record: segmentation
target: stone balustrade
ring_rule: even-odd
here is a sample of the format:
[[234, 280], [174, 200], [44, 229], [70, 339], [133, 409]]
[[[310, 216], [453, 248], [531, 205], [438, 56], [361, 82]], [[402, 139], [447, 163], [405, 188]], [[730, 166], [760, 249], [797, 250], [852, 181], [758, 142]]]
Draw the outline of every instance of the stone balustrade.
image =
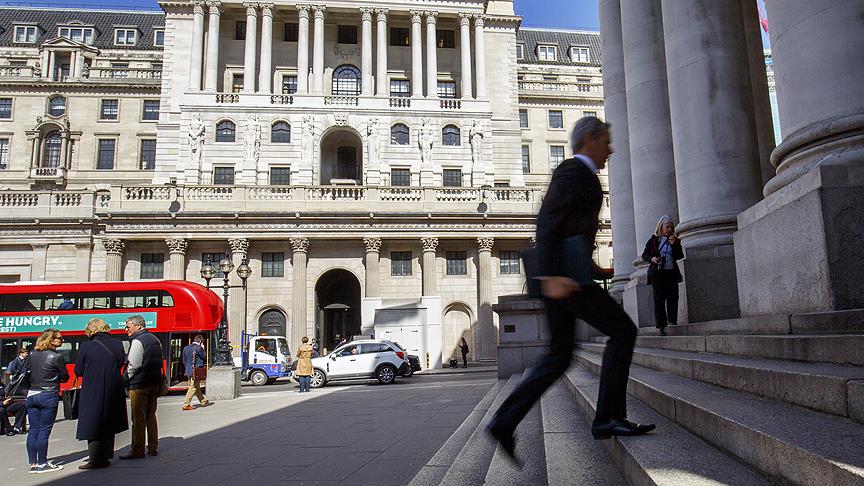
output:
[[518, 81], [518, 91], [525, 92], [533, 95], [548, 96], [560, 96], [564, 94], [575, 96], [594, 98], [602, 98], [603, 94], [602, 84], [582, 83], [559, 81]]
[[147, 80], [161, 80], [162, 74], [162, 69], [140, 68], [136, 68], [96, 67], [97, 68], [90, 68], [88, 78], [93, 79], [124, 79]]
[[107, 198], [111, 196], [107, 192], [79, 191], [7, 191], [0, 191], [0, 210], [7, 219], [71, 218], [93, 218], [95, 208], [107, 205]]
[[[266, 107], [274, 105], [287, 104], [297, 108], [322, 109], [330, 109], [335, 106], [348, 111], [355, 110], [378, 110], [386, 112], [395, 108], [425, 111], [437, 111], [488, 112], [490, 109], [488, 100], [406, 98], [392, 97], [358, 96], [339, 96], [307, 94], [276, 95], [261, 93], [242, 93], [215, 93], [215, 99], [217, 104], [235, 104], [241, 107]], [[189, 93], [185, 95], [190, 104], [212, 104], [214, 93], [201, 93]]]
[[5, 66], [0, 66], [0, 78], [35, 78], [36, 76], [34, 66], [13, 66], [7, 65]]

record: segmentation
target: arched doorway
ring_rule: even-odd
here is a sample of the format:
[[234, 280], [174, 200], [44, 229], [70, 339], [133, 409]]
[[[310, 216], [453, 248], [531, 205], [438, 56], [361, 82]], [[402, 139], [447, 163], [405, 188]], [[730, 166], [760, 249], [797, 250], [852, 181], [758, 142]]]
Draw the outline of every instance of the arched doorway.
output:
[[362, 162], [363, 146], [360, 136], [353, 129], [347, 128], [332, 130], [321, 139], [321, 159], [320, 182], [324, 185], [363, 185], [363, 166]]
[[286, 317], [284, 313], [277, 309], [270, 309], [261, 314], [258, 321], [258, 334], [261, 335], [282, 336], [286, 336], [287, 327], [286, 326]]
[[442, 359], [445, 364], [450, 358], [457, 358], [461, 363], [461, 356], [459, 345], [461, 338], [465, 338], [469, 347], [469, 356], [473, 357], [476, 351], [471, 313], [470, 309], [465, 305], [461, 303], [454, 303], [447, 307], [444, 312], [442, 352]]
[[361, 321], [360, 308], [361, 290], [359, 281], [353, 273], [343, 269], [334, 269], [323, 274], [318, 280], [315, 287], [315, 292], [317, 305], [316, 328], [316, 337], [324, 348], [332, 350], [339, 340], [360, 334], [361, 330]]

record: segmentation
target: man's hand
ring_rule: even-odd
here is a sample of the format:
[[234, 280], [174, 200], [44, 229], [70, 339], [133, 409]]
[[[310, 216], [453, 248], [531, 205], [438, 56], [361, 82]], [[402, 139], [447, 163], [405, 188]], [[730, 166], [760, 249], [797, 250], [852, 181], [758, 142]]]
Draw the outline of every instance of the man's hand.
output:
[[659, 258], [657, 257], [652, 257], [651, 260], [651, 262], [655, 264], [659, 264]]
[[2, 403], [2, 404], [4, 407], [9, 405], [12, 401], [12, 399], [11, 397], [7, 397], [9, 398], [4, 399]]
[[582, 291], [579, 283], [569, 278], [557, 276], [559, 277], [548, 277], [541, 280], [542, 293], [548, 298], [553, 299], [560, 299], [568, 297], [574, 292]]

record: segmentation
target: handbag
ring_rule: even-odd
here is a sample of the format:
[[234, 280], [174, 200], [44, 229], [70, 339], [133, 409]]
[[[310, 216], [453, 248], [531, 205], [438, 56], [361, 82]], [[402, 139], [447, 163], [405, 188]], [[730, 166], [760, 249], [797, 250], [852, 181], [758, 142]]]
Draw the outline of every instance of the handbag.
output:
[[194, 379], [197, 381], [201, 381], [206, 380], [207, 374], [207, 368], [205, 367], [194, 367], [193, 370]]
[[63, 391], [61, 397], [63, 405], [64, 418], [68, 420], [78, 420], [79, 406], [80, 386], [77, 386], [78, 380], [77, 376], [71, 388]]

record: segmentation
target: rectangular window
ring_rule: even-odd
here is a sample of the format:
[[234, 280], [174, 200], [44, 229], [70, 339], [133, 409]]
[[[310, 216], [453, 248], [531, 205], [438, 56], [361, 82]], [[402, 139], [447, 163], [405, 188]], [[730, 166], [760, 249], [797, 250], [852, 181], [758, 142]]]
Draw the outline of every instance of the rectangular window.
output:
[[299, 23], [284, 23], [283, 40], [286, 42], [298, 42], [299, 36]]
[[516, 47], [516, 56], [517, 60], [523, 60], [524, 58], [524, 46], [521, 44], [517, 44]]
[[97, 169], [109, 170], [114, 168], [116, 139], [99, 139], [98, 144], [98, 152]]
[[530, 173], [530, 147], [527, 145], [522, 145], [521, 150], [522, 172], [526, 174]]
[[467, 255], [465, 251], [446, 251], [446, 275], [467, 275]]
[[410, 186], [411, 182], [411, 174], [410, 169], [404, 168], [395, 168], [391, 170], [391, 186]]
[[436, 30], [436, 42], [438, 48], [455, 48], [455, 31], [449, 30]]
[[4, 170], [8, 168], [9, 158], [9, 138], [2, 138], [0, 141], [0, 170]]
[[548, 114], [548, 118], [549, 128], [564, 128], [563, 121], [563, 112], [560, 110], [549, 110]]
[[282, 76], [282, 94], [295, 94], [297, 91], [297, 76]]
[[160, 112], [160, 100], [143, 100], [143, 110], [142, 119], [146, 121], [158, 121]]
[[235, 40], [246, 40], [246, 21], [235, 21]]
[[141, 253], [141, 266], [140, 279], [162, 279], [164, 276], [164, 265], [165, 257], [163, 253]]
[[443, 186], [448, 187], [462, 187], [462, 169], [443, 169]]
[[397, 251], [395, 252], [391, 252], [391, 276], [412, 276], [412, 271], [411, 265], [412, 261], [412, 253], [409, 251]]
[[225, 253], [221, 253], [217, 252], [213, 253], [205, 252], [207, 253], [202, 253], [202, 259], [201, 257], [202, 267], [208, 260], [214, 268], [218, 267], [219, 262], [226, 257]]
[[410, 84], [410, 80], [404, 79], [390, 79], [390, 97], [410, 97], [411, 93], [410, 92], [411, 88]]
[[500, 274], [505, 275], [520, 274], [519, 252], [515, 251], [499, 251], [500, 268]]
[[449, 81], [438, 81], [437, 86], [437, 93], [440, 98], [456, 98], [456, 83]]
[[242, 91], [244, 84], [244, 74], [232, 74], [232, 93], [239, 93]]
[[588, 117], [597, 117], [597, 112], [595, 111], [584, 111], [583, 114], [583, 116]]
[[164, 46], [164, 34], [165, 34], [164, 30], [160, 29], [155, 29], [154, 32], [154, 38], [153, 45], [156, 46]]
[[390, 46], [409, 46], [409, 40], [410, 40], [408, 28], [394, 28], [396, 27], [390, 29]]
[[36, 26], [16, 26], [14, 36], [16, 43], [35, 43], [36, 39]]
[[140, 153], [140, 168], [143, 170], [155, 170], [156, 154], [156, 139], [147, 139], [145, 140], [141, 140]]
[[356, 25], [337, 25], [337, 43], [342, 44], [357, 44], [358, 34], [358, 30]]
[[262, 252], [262, 277], [284, 277], [284, 252]]
[[65, 37], [73, 41], [80, 42], [86, 44], [92, 44], [93, 40], [93, 28], [67, 27], [59, 27], [59, 37]]
[[520, 109], [519, 112], [519, 122], [520, 128], [528, 128], [528, 114], [527, 109]]
[[540, 45], [538, 48], [538, 59], [542, 61], [557, 61], [557, 47], [555, 46]]
[[114, 44], [120, 46], [134, 46], [137, 41], [137, 30], [133, 29], [116, 29], [115, 32]]
[[101, 99], [100, 120], [117, 120], [119, 113], [119, 100], [115, 99]]
[[214, 167], [213, 185], [234, 185], [234, 167]]
[[286, 167], [273, 167], [270, 171], [270, 185], [286, 185], [286, 186], [291, 184], [290, 175], [290, 168]]
[[571, 61], [581, 63], [590, 63], [590, 51], [588, 47], [571, 47]]
[[550, 166], [553, 171], [564, 161], [564, 146], [552, 145], [554, 146], [550, 146]]
[[12, 119], [12, 98], [0, 98], [0, 119]]

